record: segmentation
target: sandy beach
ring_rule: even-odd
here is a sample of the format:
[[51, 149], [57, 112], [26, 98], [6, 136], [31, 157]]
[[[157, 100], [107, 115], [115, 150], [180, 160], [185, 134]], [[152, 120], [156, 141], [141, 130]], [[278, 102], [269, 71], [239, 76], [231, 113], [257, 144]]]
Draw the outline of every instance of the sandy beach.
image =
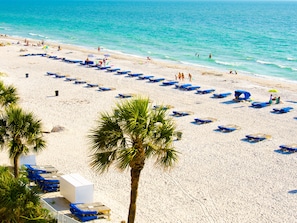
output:
[[[296, 154], [285, 154], [279, 151], [279, 145], [296, 143], [297, 105], [297, 83], [252, 76], [230, 74], [226, 71], [217, 71], [200, 67], [178, 64], [115, 53], [103, 50], [80, 48], [75, 46], [61, 45], [62, 50], [58, 51], [58, 44], [46, 43], [49, 47], [45, 49], [30, 39], [30, 46], [24, 46], [24, 40], [1, 36], [0, 41], [4, 46], [0, 46], [0, 65], [1, 79], [7, 84], [12, 84], [17, 88], [21, 107], [32, 112], [43, 122], [45, 130], [49, 131], [56, 125], [64, 127], [64, 131], [46, 134], [47, 148], [36, 156], [37, 164], [51, 164], [64, 174], [78, 173], [95, 184], [94, 201], [99, 201], [111, 208], [111, 222], [119, 222], [127, 219], [130, 190], [130, 173], [111, 169], [106, 173], [100, 175], [90, 168], [88, 135], [91, 128], [95, 126], [99, 112], [110, 111], [121, 99], [116, 96], [120, 93], [148, 96], [154, 105], [165, 103], [174, 107], [168, 110], [168, 117], [174, 111], [190, 111], [191, 115], [175, 118], [177, 130], [184, 132], [181, 141], [175, 141], [175, 147], [180, 153], [179, 164], [168, 173], [154, 167], [153, 160], [148, 161], [141, 175], [137, 205], [136, 222], [183, 223], [199, 222], [203, 223], [230, 222], [234, 223], [255, 222], [297, 222], [297, 183]], [[110, 54], [107, 61], [110, 66], [137, 73], [173, 80], [179, 72], [185, 73], [185, 80], [180, 82], [201, 86], [201, 90], [213, 88], [216, 93], [232, 92], [227, 98], [213, 98], [211, 94], [200, 95], [192, 91], [180, 91], [171, 86], [160, 86], [161, 82], [155, 83], [102, 70], [40, 56], [20, 56], [28, 53], [43, 53], [63, 58], [84, 61], [87, 57], [91, 60], [102, 59], [105, 54]], [[254, 102], [268, 102], [271, 89], [277, 89], [282, 102], [258, 109], [251, 107], [251, 102], [233, 102], [234, 91], [239, 89], [249, 91]], [[101, 92], [84, 84], [78, 84], [48, 75], [48, 71], [101, 86], [115, 88], [111, 91]], [[251, 143], [244, 140], [247, 134], [262, 133], [272, 137], [258, 143]], [[241, 129], [228, 133], [217, 131], [219, 125], [235, 124]], [[201, 125], [193, 124], [194, 118], [215, 117], [215, 122]], [[0, 152], [0, 165], [11, 165], [6, 150]], [[273, 108], [293, 107], [290, 113], [279, 114], [272, 113]], [[192, 73], [192, 82], [188, 78], [188, 73]], [[55, 96], [55, 91], [59, 91], [59, 96]], [[27, 72], [29, 77], [24, 77]]]

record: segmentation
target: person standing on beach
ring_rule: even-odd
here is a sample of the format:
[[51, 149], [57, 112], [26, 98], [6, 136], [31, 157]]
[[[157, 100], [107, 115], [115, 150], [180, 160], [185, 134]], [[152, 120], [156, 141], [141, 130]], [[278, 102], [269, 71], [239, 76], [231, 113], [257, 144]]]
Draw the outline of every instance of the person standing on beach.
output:
[[272, 94], [270, 96], [269, 103], [271, 106], [273, 98]]
[[188, 76], [190, 83], [192, 80], [192, 76], [189, 72]]

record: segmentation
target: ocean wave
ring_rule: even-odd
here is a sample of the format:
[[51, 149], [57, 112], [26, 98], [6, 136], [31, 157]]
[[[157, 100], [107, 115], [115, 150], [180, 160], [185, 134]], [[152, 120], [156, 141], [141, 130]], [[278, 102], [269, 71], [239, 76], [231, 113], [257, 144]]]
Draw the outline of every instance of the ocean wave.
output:
[[296, 61], [297, 59], [297, 58], [293, 58], [289, 57], [286, 59], [289, 61]]
[[215, 63], [222, 65], [229, 66], [238, 66], [239, 64], [235, 62], [228, 62], [215, 60]]
[[171, 57], [167, 55], [160, 55], [162, 54], [158, 55], [161, 59], [164, 59], [170, 61], [180, 62], [178, 59]]
[[27, 33], [31, 36], [36, 36], [42, 38], [48, 38], [46, 36], [39, 34], [31, 33]]
[[274, 65], [276, 65], [274, 63], [266, 61], [256, 60], [257, 63], [261, 64]]
[[6, 30], [8, 28], [4, 27], [0, 27], [0, 30]]
[[271, 62], [264, 61], [258, 60], [256, 62], [264, 65], [268, 65], [279, 68], [292, 71], [296, 71], [296, 68], [291, 67], [288, 65], [279, 64]]

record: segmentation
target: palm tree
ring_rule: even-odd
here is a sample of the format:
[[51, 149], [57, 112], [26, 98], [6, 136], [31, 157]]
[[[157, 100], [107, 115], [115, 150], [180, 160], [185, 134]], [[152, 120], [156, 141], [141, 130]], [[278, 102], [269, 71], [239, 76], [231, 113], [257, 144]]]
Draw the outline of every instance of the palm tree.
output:
[[0, 81], [0, 105], [3, 107], [9, 106], [11, 104], [15, 104], [19, 100], [19, 96], [18, 98], [17, 93], [16, 88], [11, 85], [7, 86], [6, 87], [2, 81]]
[[96, 171], [103, 172], [107, 170], [113, 162], [121, 171], [130, 167], [131, 183], [130, 204], [129, 208], [128, 223], [134, 223], [136, 212], [136, 202], [138, 190], [138, 186], [141, 172], [144, 167], [146, 159], [151, 157], [155, 157], [156, 164], [167, 169], [173, 166], [178, 159], [178, 153], [173, 146], [173, 137], [175, 126], [172, 119], [166, 118], [166, 112], [163, 108], [152, 109], [149, 103], [149, 98], [136, 98], [117, 105], [110, 116], [108, 113], [102, 113], [97, 126], [91, 132], [89, 136], [91, 147], [91, 165]]
[[13, 159], [14, 167], [14, 174], [17, 179], [19, 172], [19, 166], [18, 162], [21, 155], [25, 155], [31, 151], [37, 152], [41, 151], [45, 146], [45, 142], [43, 138], [42, 131], [42, 127], [41, 122], [34, 117], [33, 113], [25, 112], [20, 108], [13, 106], [9, 106], [4, 114], [1, 115], [0, 122], [0, 144], [2, 148], [7, 147], [9, 151], [9, 158]]

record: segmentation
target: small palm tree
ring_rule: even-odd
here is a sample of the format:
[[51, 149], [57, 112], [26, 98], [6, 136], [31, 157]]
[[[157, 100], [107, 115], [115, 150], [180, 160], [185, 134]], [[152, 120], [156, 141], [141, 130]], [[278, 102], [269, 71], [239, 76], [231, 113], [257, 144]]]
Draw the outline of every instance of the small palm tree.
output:
[[0, 82], [0, 105], [3, 107], [9, 106], [11, 104], [16, 104], [19, 99], [16, 88], [11, 85], [7, 86], [1, 81]]
[[9, 106], [4, 114], [1, 115], [0, 122], [0, 144], [2, 148], [7, 147], [9, 151], [9, 158], [13, 159], [14, 167], [14, 174], [17, 179], [19, 172], [19, 166], [18, 162], [21, 155], [25, 155], [29, 153], [30, 150], [37, 152], [41, 151], [45, 146], [45, 142], [43, 138], [42, 131], [42, 126], [40, 120], [37, 120], [32, 113], [25, 112], [20, 108], [12, 106]]
[[138, 186], [141, 172], [144, 167], [146, 159], [152, 157], [156, 157], [156, 164], [166, 169], [172, 167], [178, 159], [178, 153], [173, 146], [173, 135], [175, 130], [175, 126], [172, 119], [166, 118], [166, 112], [163, 108], [151, 109], [148, 98], [139, 98], [141, 97], [127, 101], [121, 104], [117, 104], [117, 106], [110, 115], [106, 113], [102, 113], [97, 126], [91, 130], [90, 139], [92, 153], [91, 156], [91, 166], [96, 170], [102, 173], [110, 167], [112, 163], [115, 163], [117, 168], [121, 170], [131, 167], [131, 186], [130, 203], [128, 219], [128, 223], [133, 223], [136, 215], [136, 202], [138, 190]]
[[28, 222], [43, 223], [57, 222], [53, 219], [48, 210], [42, 208], [39, 195], [33, 190], [27, 187], [28, 180], [25, 174], [25, 171], [21, 172], [21, 173], [19, 178], [14, 178], [7, 167], [0, 167], [0, 216], [1, 222], [22, 223]]

